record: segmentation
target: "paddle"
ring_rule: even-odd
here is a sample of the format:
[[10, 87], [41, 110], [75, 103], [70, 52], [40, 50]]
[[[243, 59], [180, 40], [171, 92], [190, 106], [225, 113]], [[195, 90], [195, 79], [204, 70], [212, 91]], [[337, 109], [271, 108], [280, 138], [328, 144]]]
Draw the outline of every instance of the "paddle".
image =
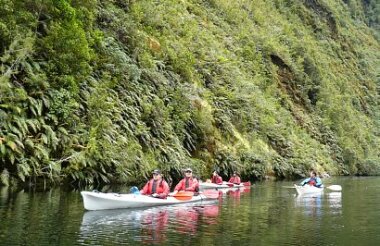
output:
[[174, 195], [172, 196], [178, 200], [185, 201], [191, 200], [194, 194], [193, 192], [185, 191], [180, 191]]
[[333, 191], [342, 191], [342, 187], [339, 185], [331, 185], [327, 187], [326, 188]]
[[294, 186], [281, 186], [284, 188], [293, 189], [297, 188]]

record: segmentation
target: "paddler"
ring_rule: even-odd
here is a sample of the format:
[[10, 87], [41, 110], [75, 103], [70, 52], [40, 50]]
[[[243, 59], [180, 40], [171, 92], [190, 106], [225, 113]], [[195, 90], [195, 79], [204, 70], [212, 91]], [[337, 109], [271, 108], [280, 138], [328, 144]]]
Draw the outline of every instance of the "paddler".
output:
[[174, 191], [170, 194], [173, 195], [174, 195], [178, 193], [178, 191], [187, 191], [198, 192], [199, 190], [199, 184], [198, 180], [194, 177], [193, 178], [193, 173], [191, 168], [186, 168], [184, 171], [185, 177], [175, 186]]
[[300, 183], [301, 186], [303, 186], [307, 184], [311, 186], [313, 186], [318, 187], [318, 188], [322, 186], [322, 182], [320, 178], [318, 177], [316, 172], [313, 170], [310, 172], [310, 176], [311, 177], [307, 178]]
[[237, 171], [234, 171], [233, 174], [234, 175], [230, 178], [229, 183], [234, 183], [232, 184], [240, 185], [241, 181], [239, 175]]
[[222, 177], [218, 175], [217, 171], [214, 171], [211, 179], [211, 182], [215, 184], [222, 184], [223, 182]]
[[151, 180], [149, 180], [140, 192], [140, 194], [145, 195], [149, 195], [153, 197], [158, 198], [164, 199], [168, 196], [170, 189], [168, 184], [162, 177], [161, 171], [159, 169], [155, 169], [152, 173], [153, 177]]

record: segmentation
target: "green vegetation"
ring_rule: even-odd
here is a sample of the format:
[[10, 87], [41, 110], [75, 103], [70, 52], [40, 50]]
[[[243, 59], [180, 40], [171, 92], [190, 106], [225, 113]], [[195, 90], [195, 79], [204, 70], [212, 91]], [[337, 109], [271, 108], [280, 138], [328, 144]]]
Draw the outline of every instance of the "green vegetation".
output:
[[223, 0], [139, 0], [53, 0], [0, 0], [0, 182], [7, 185], [11, 180], [34, 181], [38, 178], [59, 182], [66, 180], [85, 183], [102, 182], [141, 182], [156, 166], [176, 180], [182, 167], [191, 166], [203, 177], [209, 177], [211, 169], [218, 168], [224, 176], [233, 170], [239, 170], [244, 178], [260, 179], [268, 175], [280, 178], [289, 178], [302, 175], [312, 168], [338, 175], [372, 175], [380, 173], [380, 81], [379, 4], [374, 0], [307, 0], [303, 1]]

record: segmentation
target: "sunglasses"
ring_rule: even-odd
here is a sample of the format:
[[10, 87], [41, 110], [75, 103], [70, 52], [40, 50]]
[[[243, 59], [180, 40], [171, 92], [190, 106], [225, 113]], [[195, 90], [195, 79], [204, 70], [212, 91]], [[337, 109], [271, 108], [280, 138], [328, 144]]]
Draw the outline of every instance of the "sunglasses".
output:
[[185, 171], [185, 173], [192, 173], [192, 171]]
[[154, 176], [160, 175], [157, 173], [153, 173], [153, 177]]

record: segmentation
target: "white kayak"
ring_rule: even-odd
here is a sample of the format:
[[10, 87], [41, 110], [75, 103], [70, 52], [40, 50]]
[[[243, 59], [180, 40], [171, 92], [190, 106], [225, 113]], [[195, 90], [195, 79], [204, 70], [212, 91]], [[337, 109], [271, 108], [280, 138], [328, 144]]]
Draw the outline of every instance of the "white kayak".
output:
[[204, 182], [199, 184], [201, 190], [202, 189], [217, 189], [234, 188], [238, 188], [246, 186], [250, 186], [251, 184], [248, 185], [248, 183], [249, 182], [241, 183], [239, 185], [227, 182], [224, 181], [223, 183], [219, 184]]
[[333, 191], [338, 192], [342, 191], [342, 187], [339, 185], [332, 185], [325, 187], [322, 184], [322, 187], [317, 187], [308, 185], [302, 186], [301, 186], [294, 184], [294, 188], [296, 189], [298, 195], [309, 194], [316, 194], [320, 193], [325, 189], [327, 189]]
[[82, 191], [81, 194], [83, 198], [84, 206], [85, 210], [99, 210], [110, 209], [133, 208], [146, 207], [168, 205], [186, 203], [196, 202], [204, 200], [209, 200], [211, 199], [201, 194], [196, 196], [192, 196], [191, 199], [186, 200], [180, 199], [173, 197], [167, 197], [167, 199], [161, 199], [143, 195], [127, 194], [108, 193], [96, 192]]
[[231, 187], [226, 184], [220, 184], [210, 183], [204, 182], [206, 183], [200, 183], [199, 185], [201, 189], [218, 189], [229, 188]]
[[322, 192], [323, 192], [324, 188], [322, 187], [319, 188], [314, 186], [307, 185], [303, 186], [295, 185], [294, 186], [296, 190], [298, 195], [311, 194], [318, 194]]

